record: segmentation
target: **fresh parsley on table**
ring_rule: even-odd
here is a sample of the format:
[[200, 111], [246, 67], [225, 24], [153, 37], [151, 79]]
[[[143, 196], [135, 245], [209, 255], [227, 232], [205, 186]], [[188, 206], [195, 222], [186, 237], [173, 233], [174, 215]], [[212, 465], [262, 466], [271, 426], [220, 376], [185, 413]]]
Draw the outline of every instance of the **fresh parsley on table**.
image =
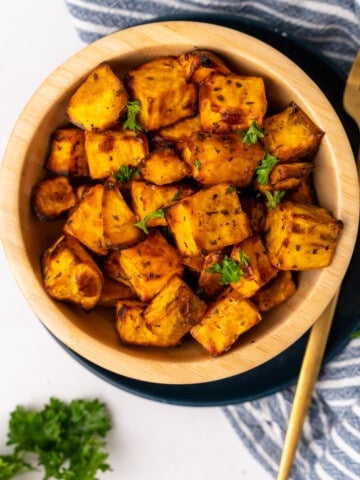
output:
[[105, 405], [98, 400], [73, 400], [69, 404], [52, 397], [42, 410], [36, 411], [19, 406], [10, 414], [7, 445], [13, 446], [13, 453], [5, 455], [0, 455], [0, 480], [8, 480], [25, 471], [42, 469], [44, 473], [43, 480], [53, 479], [66, 480], [96, 480], [97, 471], [106, 471], [111, 469], [107, 462], [108, 454], [104, 449], [106, 444], [104, 439], [107, 433], [111, 428], [111, 420]]

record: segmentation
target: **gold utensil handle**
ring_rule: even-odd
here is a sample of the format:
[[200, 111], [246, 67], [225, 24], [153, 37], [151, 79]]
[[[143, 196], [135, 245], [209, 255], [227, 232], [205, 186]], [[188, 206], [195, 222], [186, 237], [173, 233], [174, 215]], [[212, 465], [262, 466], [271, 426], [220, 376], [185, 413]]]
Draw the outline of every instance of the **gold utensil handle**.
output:
[[299, 440], [301, 436], [303, 426], [311, 400], [313, 390], [319, 373], [333, 318], [339, 294], [339, 290], [311, 329], [297, 384], [293, 405], [288, 424], [277, 480], [288, 480]]

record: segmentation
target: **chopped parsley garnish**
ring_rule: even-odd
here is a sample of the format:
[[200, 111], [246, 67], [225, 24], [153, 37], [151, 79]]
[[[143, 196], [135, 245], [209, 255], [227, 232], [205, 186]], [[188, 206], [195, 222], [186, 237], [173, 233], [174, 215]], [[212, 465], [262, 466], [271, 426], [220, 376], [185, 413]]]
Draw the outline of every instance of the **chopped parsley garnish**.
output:
[[119, 169], [114, 175], [115, 179], [121, 182], [121, 183], [125, 183], [129, 181], [133, 176], [138, 176], [139, 172], [138, 168], [129, 166], [127, 165], [122, 165]]
[[280, 202], [282, 197], [284, 196], [286, 192], [285, 191], [277, 190], [279, 191], [275, 191], [272, 193], [269, 191], [265, 191], [264, 193], [267, 199], [267, 203], [270, 210], [275, 209]]
[[199, 171], [201, 168], [201, 163], [199, 159], [195, 159], [194, 161], [194, 165], [197, 170]]
[[134, 223], [134, 227], [135, 226], [142, 230], [145, 234], [149, 233], [147, 226], [147, 224], [151, 219], [164, 218], [165, 214], [164, 210], [160, 208], [158, 210], [151, 212], [142, 219], [141, 221]]
[[275, 156], [271, 155], [270, 155], [267, 151], [265, 156], [262, 160], [260, 165], [255, 169], [257, 183], [261, 185], [267, 185], [269, 181], [269, 176], [271, 172], [274, 167], [278, 162], [278, 160]]
[[257, 143], [257, 142], [259, 138], [263, 138], [265, 134], [264, 130], [260, 128], [257, 124], [255, 120], [254, 120], [251, 124], [247, 131], [245, 133], [242, 140], [242, 143], [253, 144]]
[[98, 470], [103, 471], [111, 470], [107, 462], [108, 454], [103, 448], [105, 444], [104, 438], [111, 427], [111, 421], [104, 404], [97, 400], [73, 400], [68, 404], [55, 398], [51, 398], [48, 404], [41, 410], [36, 411], [17, 406], [10, 416], [7, 445], [14, 445], [13, 453], [0, 456], [0, 480], [7, 480], [22, 472], [43, 468], [44, 479], [55, 478], [61, 480], [79, 479], [86, 480], [96, 480]]
[[245, 253], [241, 248], [239, 251], [239, 256], [240, 264], [246, 266], [250, 264], [250, 256]]
[[128, 101], [127, 104], [127, 117], [123, 124], [123, 128], [126, 129], [136, 131], [134, 130], [142, 131], [142, 127], [138, 124], [137, 120], [137, 116], [140, 112], [141, 111], [141, 107], [140, 102], [135, 100], [136, 101]]
[[182, 188], [179, 188], [175, 193], [172, 199], [173, 202], [175, 202], [181, 199], [183, 191]]
[[221, 264], [215, 263], [205, 271], [211, 273], [219, 273], [221, 276], [219, 282], [220, 285], [225, 285], [230, 283], [239, 281], [244, 274], [244, 273], [239, 262], [225, 255], [223, 260]]

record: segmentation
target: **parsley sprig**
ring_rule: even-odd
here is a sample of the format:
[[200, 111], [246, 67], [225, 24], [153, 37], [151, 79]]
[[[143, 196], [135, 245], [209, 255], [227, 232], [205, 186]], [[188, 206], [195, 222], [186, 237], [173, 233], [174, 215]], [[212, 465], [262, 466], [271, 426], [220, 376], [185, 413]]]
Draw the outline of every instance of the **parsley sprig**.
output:
[[262, 160], [260, 165], [257, 167], [255, 171], [257, 183], [261, 185], [267, 185], [269, 182], [269, 176], [271, 172], [274, 167], [278, 162], [278, 159], [274, 156], [266, 152], [265, 156]]
[[141, 106], [139, 101], [135, 100], [136, 101], [128, 101], [127, 104], [127, 117], [123, 124], [123, 128], [125, 129], [141, 131], [143, 130], [141, 126], [137, 121], [137, 116], [140, 112], [141, 110]]
[[237, 261], [225, 255], [221, 263], [215, 263], [205, 271], [211, 273], [218, 273], [221, 275], [219, 281], [219, 285], [225, 285], [234, 282], [238, 282], [244, 274], [244, 272], [241, 267], [241, 263], [244, 265], [249, 265], [250, 257], [243, 252], [243, 256], [240, 255], [240, 262]]
[[137, 176], [139, 174], [139, 170], [137, 167], [133, 167], [126, 165], [122, 165], [117, 172], [114, 173], [114, 178], [122, 183], [125, 183], [129, 181], [130, 181], [133, 176]]
[[[55, 478], [61, 480], [79, 479], [86, 480], [96, 480], [97, 470], [106, 471], [111, 469], [107, 462], [108, 454], [103, 448], [105, 444], [104, 438], [111, 427], [111, 421], [104, 404], [97, 400], [74, 400], [68, 404], [56, 398], [51, 398], [48, 404], [40, 411], [35, 411], [19, 406], [12, 412], [10, 416], [7, 445], [14, 445], [13, 454], [0, 456], [0, 480], [10, 480], [14, 475], [30, 470], [34, 470], [39, 466], [44, 468], [44, 480]], [[32, 464], [34, 457], [37, 461], [37, 465]]]
[[257, 142], [259, 138], [263, 138], [265, 134], [264, 130], [258, 126], [255, 120], [254, 119], [251, 124], [247, 131], [245, 133], [242, 140], [242, 143], [253, 144], [257, 143]]
[[145, 216], [141, 221], [134, 223], [134, 227], [135, 226], [142, 230], [145, 234], [149, 233], [147, 226], [147, 224], [151, 219], [164, 218], [165, 214], [165, 213], [164, 209], [159, 209], [154, 211]]
[[270, 210], [275, 209], [280, 202], [282, 198], [285, 194], [287, 192], [279, 190], [275, 191], [272, 194], [270, 191], [266, 190], [264, 193], [266, 197], [268, 207]]

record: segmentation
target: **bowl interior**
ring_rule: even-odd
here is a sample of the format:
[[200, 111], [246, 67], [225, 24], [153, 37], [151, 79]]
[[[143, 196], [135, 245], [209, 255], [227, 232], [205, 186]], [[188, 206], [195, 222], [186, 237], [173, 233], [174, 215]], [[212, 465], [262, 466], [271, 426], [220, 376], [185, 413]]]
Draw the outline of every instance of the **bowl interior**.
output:
[[[345, 274], [355, 244], [359, 212], [359, 195], [354, 160], [346, 134], [330, 103], [307, 75], [285, 56], [257, 39], [228, 28], [204, 23], [173, 21], [133, 27], [108, 36], [81, 50], [51, 74], [35, 93], [21, 115], [10, 138], [1, 173], [1, 209], [2, 235], [5, 251], [13, 272], [24, 294], [40, 321], [62, 342], [84, 358], [115, 373], [150, 382], [181, 384], [206, 382], [220, 379], [244, 372], [269, 360], [295, 342], [311, 326], [330, 300]], [[58, 222], [40, 223], [31, 212], [30, 199], [32, 188], [44, 175], [43, 164], [48, 150], [50, 135], [58, 127], [67, 124], [66, 107], [70, 96], [76, 88], [99, 63], [107, 60], [121, 76], [132, 66], [162, 55], [176, 55], [197, 48], [205, 48], [220, 54], [237, 73], [263, 75], [271, 107], [282, 108], [293, 99], [325, 133], [315, 160], [315, 186], [321, 205], [327, 208], [344, 223], [344, 229], [331, 266], [325, 269], [300, 272], [297, 293], [290, 299], [264, 316], [263, 321], [240, 338], [228, 353], [213, 360], [195, 341], [185, 341], [181, 347], [172, 349], [140, 348], [121, 345], [114, 327], [114, 310], [102, 308], [86, 314], [72, 305], [56, 302], [49, 298], [43, 289], [40, 268], [40, 254], [58, 237], [62, 224]]]

